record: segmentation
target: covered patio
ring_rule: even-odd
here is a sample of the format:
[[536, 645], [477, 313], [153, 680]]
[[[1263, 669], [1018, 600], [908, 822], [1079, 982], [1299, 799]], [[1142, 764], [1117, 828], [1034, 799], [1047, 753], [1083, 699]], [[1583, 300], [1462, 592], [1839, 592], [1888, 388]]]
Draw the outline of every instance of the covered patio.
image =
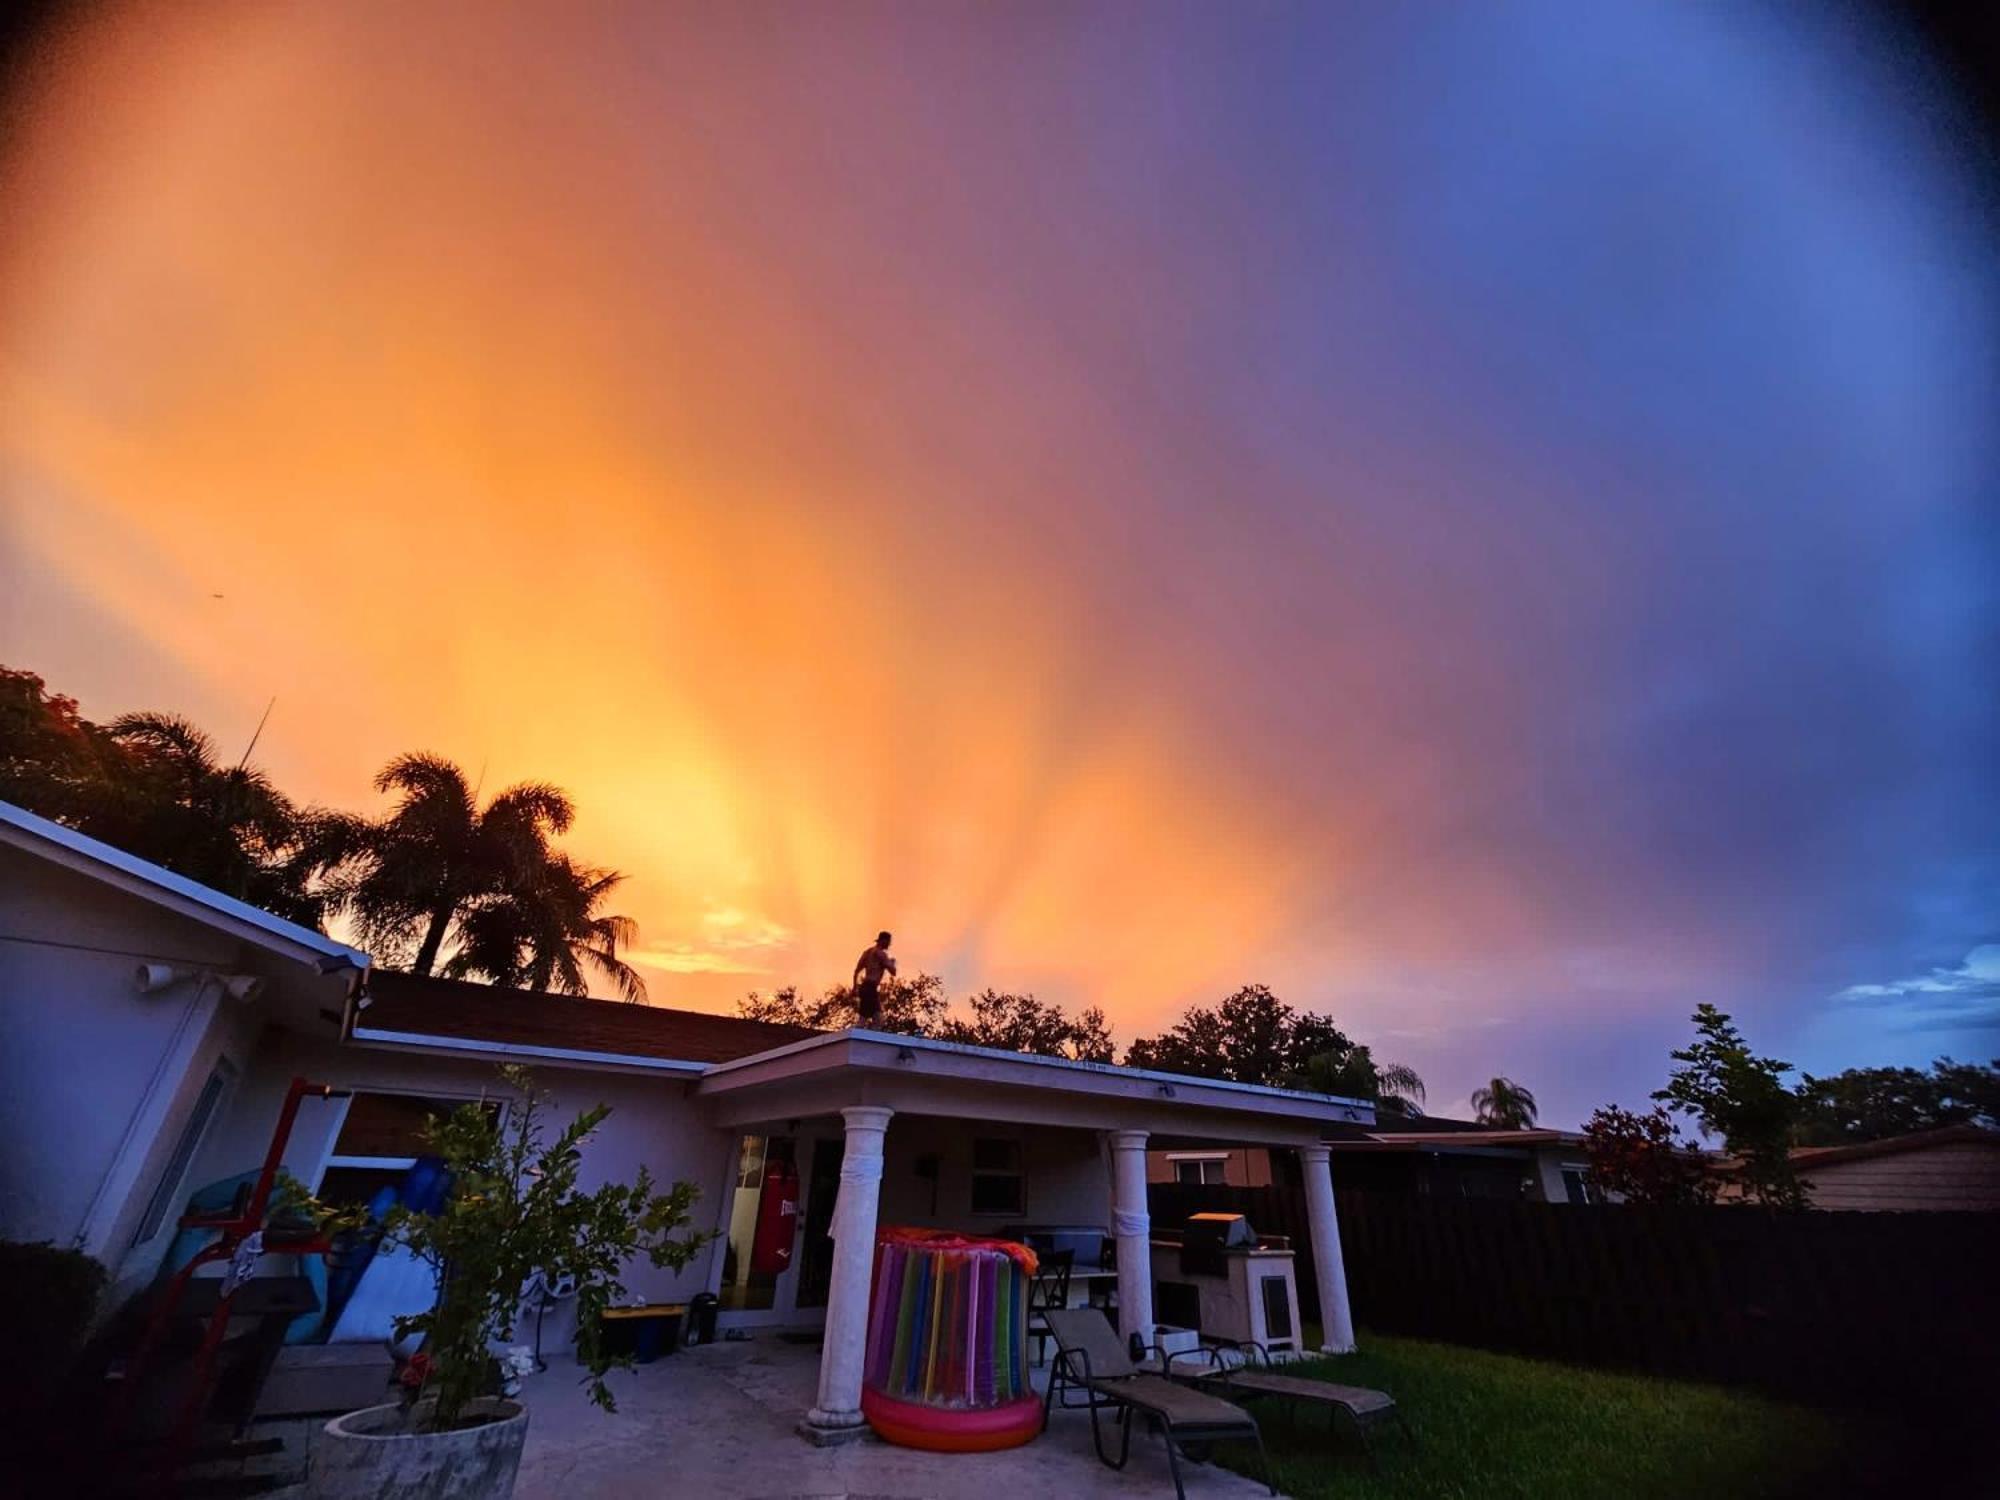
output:
[[[824, 1327], [816, 1380], [797, 1410], [798, 1431], [818, 1445], [836, 1444], [865, 1434], [861, 1395], [874, 1243], [878, 1224], [914, 1224], [992, 1234], [1014, 1221], [1102, 1224], [1115, 1243], [1115, 1315], [1121, 1333], [1153, 1341], [1153, 1235], [1147, 1207], [1146, 1153], [1150, 1144], [1222, 1143], [1296, 1149], [1305, 1167], [1311, 1234], [1310, 1253], [1321, 1294], [1326, 1350], [1341, 1353], [1353, 1345], [1327, 1149], [1319, 1138], [1324, 1125], [1371, 1120], [1366, 1102], [1244, 1084], [994, 1051], [927, 1039], [850, 1029], [707, 1068], [693, 1092], [714, 1124], [746, 1143], [763, 1135], [811, 1143], [812, 1155], [795, 1166], [806, 1201], [791, 1295], [760, 1314], [735, 1314], [738, 1323]], [[714, 1281], [731, 1308], [729, 1268], [743, 1265], [741, 1252], [726, 1256]], [[1008, 1173], [1007, 1142], [1015, 1143], [1013, 1171], [1034, 1176], [1008, 1197]]]

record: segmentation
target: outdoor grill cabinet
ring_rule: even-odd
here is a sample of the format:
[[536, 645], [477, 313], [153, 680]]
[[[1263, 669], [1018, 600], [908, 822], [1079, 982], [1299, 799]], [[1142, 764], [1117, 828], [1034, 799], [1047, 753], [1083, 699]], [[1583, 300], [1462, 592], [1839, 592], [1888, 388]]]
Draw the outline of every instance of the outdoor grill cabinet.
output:
[[1298, 1355], [1302, 1345], [1293, 1251], [1284, 1236], [1259, 1236], [1244, 1215], [1228, 1213], [1196, 1213], [1177, 1230], [1163, 1229], [1151, 1242], [1156, 1314], [1162, 1322], [1196, 1328], [1206, 1336], [1263, 1344], [1277, 1359]]

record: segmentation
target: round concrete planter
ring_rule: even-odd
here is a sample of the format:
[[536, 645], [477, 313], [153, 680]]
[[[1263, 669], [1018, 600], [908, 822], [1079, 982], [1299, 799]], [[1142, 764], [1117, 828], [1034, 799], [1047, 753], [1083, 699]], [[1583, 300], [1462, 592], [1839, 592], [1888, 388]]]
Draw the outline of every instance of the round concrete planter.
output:
[[510, 1500], [529, 1418], [519, 1403], [490, 1398], [469, 1402], [465, 1415], [491, 1418], [479, 1425], [441, 1433], [414, 1431], [430, 1403], [420, 1403], [412, 1414], [396, 1403], [369, 1408], [329, 1421], [311, 1450], [306, 1494], [309, 1500], [350, 1500], [364, 1496], [388, 1500]]

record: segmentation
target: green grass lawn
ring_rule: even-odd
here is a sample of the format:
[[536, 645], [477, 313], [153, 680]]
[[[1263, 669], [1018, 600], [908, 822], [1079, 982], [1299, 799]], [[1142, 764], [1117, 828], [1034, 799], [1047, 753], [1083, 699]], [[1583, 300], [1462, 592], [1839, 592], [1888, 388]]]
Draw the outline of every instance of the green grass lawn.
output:
[[[1303, 1500], [1321, 1497], [1463, 1497], [1467, 1499], [1673, 1496], [1703, 1500], [1798, 1493], [1812, 1488], [1836, 1489], [1845, 1441], [1840, 1423], [1830, 1414], [1731, 1389], [1580, 1368], [1462, 1347], [1364, 1333], [1359, 1353], [1290, 1366], [1287, 1371], [1385, 1390], [1395, 1397], [1418, 1438], [1413, 1449], [1390, 1423], [1371, 1434], [1380, 1467], [1372, 1471], [1345, 1416], [1330, 1434], [1325, 1413], [1263, 1400], [1254, 1404], [1282, 1491]], [[1217, 1461], [1255, 1476], [1255, 1451], [1239, 1444], [1217, 1449]]]

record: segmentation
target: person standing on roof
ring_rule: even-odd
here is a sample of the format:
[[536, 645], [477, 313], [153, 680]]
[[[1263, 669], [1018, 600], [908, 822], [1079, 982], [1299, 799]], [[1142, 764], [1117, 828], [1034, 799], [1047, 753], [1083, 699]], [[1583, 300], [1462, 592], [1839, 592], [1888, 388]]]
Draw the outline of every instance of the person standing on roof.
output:
[[881, 1011], [880, 990], [884, 977], [894, 977], [897, 973], [896, 961], [889, 952], [893, 937], [889, 931], [881, 931], [873, 945], [862, 953], [854, 968], [853, 982], [859, 1019], [864, 1026], [879, 1020]]

